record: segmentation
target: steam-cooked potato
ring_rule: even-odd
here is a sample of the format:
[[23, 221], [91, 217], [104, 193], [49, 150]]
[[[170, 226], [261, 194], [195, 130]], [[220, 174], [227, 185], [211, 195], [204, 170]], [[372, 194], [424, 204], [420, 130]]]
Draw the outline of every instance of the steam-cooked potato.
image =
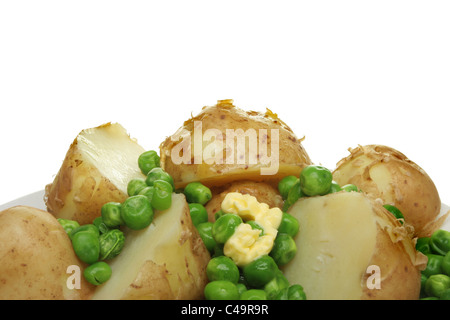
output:
[[205, 206], [208, 213], [209, 221], [215, 221], [215, 213], [221, 209], [221, 204], [227, 194], [231, 192], [237, 192], [243, 194], [248, 194], [253, 196], [261, 203], [265, 203], [269, 205], [269, 207], [277, 207], [281, 209], [283, 206], [283, 200], [277, 189], [271, 185], [263, 182], [247, 181], [237, 181], [212, 191], [214, 192], [212, 198]]
[[[15, 206], [0, 212], [0, 300], [10, 300], [89, 299], [95, 288], [84, 280], [82, 273], [84, 265], [74, 253], [70, 239], [58, 221], [48, 212], [28, 206]], [[79, 281], [80, 288], [71, 288], [66, 284], [73, 273], [71, 266], [79, 267], [78, 277], [73, 281]]]
[[171, 208], [165, 211], [157, 212], [151, 225], [147, 228], [139, 231], [127, 230], [125, 234], [126, 239], [125, 244], [120, 255], [111, 260], [112, 276], [106, 283], [98, 287], [92, 299], [165, 299], [198, 299], [203, 298], [203, 290], [208, 281], [206, 273], [206, 269], [210, 256], [191, 220], [188, 206], [184, 196], [180, 194], [173, 194]]
[[359, 299], [418, 299], [420, 289], [420, 270], [425, 267], [426, 257], [415, 250], [414, 243], [407, 231], [381, 204], [372, 200], [363, 193], [342, 191], [324, 196], [301, 198], [287, 211], [299, 220], [300, 230], [295, 240], [298, 248], [296, 256], [283, 269], [289, 281], [303, 286], [308, 299], [338, 299], [342, 300]]
[[334, 180], [341, 185], [351, 183], [356, 185], [365, 192], [382, 199], [384, 203], [394, 205], [403, 213], [406, 222], [412, 225], [419, 236], [424, 236], [425, 226], [436, 218], [440, 211], [441, 201], [437, 190], [433, 182], [426, 172], [400, 152], [390, 147], [379, 145], [366, 145], [350, 150], [351, 154], [339, 162], [333, 173]]
[[290, 128], [273, 113], [268, 109], [265, 114], [253, 111], [244, 111], [234, 106], [231, 100], [221, 100], [214, 106], [204, 107], [200, 114], [186, 121], [182, 127], [174, 134], [166, 139], [160, 146], [161, 166], [173, 177], [177, 188], [182, 187], [193, 181], [199, 181], [210, 187], [221, 185], [239, 180], [269, 181], [279, 181], [281, 177], [289, 175], [297, 175], [305, 165], [311, 164], [310, 158], [301, 144], [302, 140], [297, 138]]
[[82, 130], [70, 147], [59, 171], [53, 182], [46, 186], [45, 202], [48, 211], [58, 218], [62, 218], [75, 220], [82, 224], [90, 223], [101, 214], [100, 210], [104, 203], [111, 201], [122, 202], [126, 199], [128, 182], [134, 178], [145, 178], [138, 166], [138, 157], [145, 151], [135, 140], [131, 139], [123, 127], [119, 124], [108, 123], [98, 127]]

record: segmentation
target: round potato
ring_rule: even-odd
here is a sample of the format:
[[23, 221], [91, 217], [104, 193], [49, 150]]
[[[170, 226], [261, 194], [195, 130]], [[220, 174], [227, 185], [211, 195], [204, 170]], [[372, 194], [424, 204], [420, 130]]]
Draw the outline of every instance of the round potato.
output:
[[218, 189], [213, 189], [213, 194], [212, 198], [205, 206], [208, 213], [208, 217], [209, 221], [215, 221], [215, 213], [221, 209], [221, 205], [226, 195], [231, 192], [237, 192], [243, 194], [248, 194], [254, 196], [259, 202], [268, 204], [270, 208], [277, 207], [281, 209], [283, 206], [283, 200], [277, 189], [271, 185], [263, 182], [247, 181], [237, 181]]
[[67, 153], [60, 169], [53, 182], [45, 187], [45, 201], [48, 211], [58, 218], [75, 220], [82, 224], [92, 223], [95, 218], [101, 216], [101, 207], [108, 202], [123, 202], [127, 197], [127, 186], [129, 181], [135, 178], [145, 179], [138, 166], [138, 157], [145, 151], [135, 140], [131, 139], [125, 129], [119, 124], [108, 123], [98, 127], [82, 130], [71, 145]]
[[313, 300], [392, 299], [418, 299], [420, 291], [420, 271], [426, 266], [426, 257], [415, 250], [414, 242], [409, 232], [379, 203], [371, 199], [363, 193], [343, 191], [322, 196], [301, 198], [287, 211], [299, 220], [300, 229], [295, 239], [298, 250], [294, 258], [282, 269], [290, 283], [303, 285], [307, 298]]
[[[74, 253], [70, 239], [58, 221], [48, 212], [28, 206], [16, 206], [0, 212], [0, 300], [40, 300], [89, 299], [93, 293], [94, 287], [85, 281], [81, 271], [85, 266]], [[78, 280], [79, 288], [74, 285]], [[72, 287], [71, 279], [72, 275], [74, 282]]]
[[221, 100], [214, 106], [204, 107], [198, 115], [186, 121], [182, 127], [164, 141], [160, 146], [161, 166], [174, 178], [176, 188], [181, 188], [191, 182], [199, 181], [210, 187], [221, 185], [240, 180], [246, 180], [271, 182], [278, 181], [283, 177], [289, 175], [298, 175], [303, 167], [312, 163], [301, 143], [302, 139], [298, 139], [288, 126], [269, 110], [264, 113], [252, 111], [244, 111], [234, 106], [232, 100]]
[[350, 155], [339, 162], [333, 173], [334, 180], [342, 186], [349, 183], [357, 185], [362, 191], [382, 200], [386, 204], [395, 205], [403, 214], [406, 222], [414, 227], [417, 235], [426, 236], [426, 225], [433, 222], [436, 218], [440, 211], [441, 201], [437, 190], [432, 180], [423, 169], [400, 152], [390, 147], [378, 145], [359, 146], [350, 150]]

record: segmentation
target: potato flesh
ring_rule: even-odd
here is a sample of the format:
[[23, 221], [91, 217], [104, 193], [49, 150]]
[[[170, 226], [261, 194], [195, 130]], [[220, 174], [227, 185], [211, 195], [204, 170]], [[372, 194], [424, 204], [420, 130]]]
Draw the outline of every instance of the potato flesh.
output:
[[[136, 231], [127, 230], [125, 235], [126, 239], [124, 248], [119, 256], [111, 260], [112, 276], [106, 283], [98, 287], [92, 299], [98, 300], [121, 299], [198, 299], [198, 292], [203, 293], [203, 288], [206, 283], [205, 269], [209, 257], [204, 246], [192, 249], [192, 231], [186, 229], [185, 224], [190, 222], [183, 218], [187, 205], [183, 195], [174, 194], [171, 208], [165, 211], [155, 213], [155, 217], [152, 223], [148, 228]], [[148, 287], [143, 289], [144, 295], [136, 295], [133, 291], [137, 286], [135, 280], [140, 277], [152, 277], [155, 272], [160, 274], [146, 283]], [[146, 263], [150, 268], [146, 276], [143, 267]], [[187, 294], [186, 288], [193, 288]]]
[[375, 247], [376, 241], [376, 226], [370, 203], [360, 194], [355, 192], [334, 194], [322, 197], [307, 198], [299, 201], [290, 208], [289, 212], [299, 220], [300, 230], [296, 240], [298, 251], [293, 260], [283, 268], [286, 276], [291, 283], [297, 283], [303, 286], [309, 299], [360, 299], [363, 293], [362, 277], [365, 272]]
[[129, 137], [124, 128], [117, 124], [98, 128], [84, 130], [77, 138], [79, 149], [83, 158], [92, 164], [92, 166], [98, 169], [101, 175], [107, 177], [111, 182], [115, 186], [122, 192], [127, 193], [127, 186], [129, 181], [134, 178], [143, 177], [141, 172], [137, 164], [138, 157], [145, 151], [142, 147]]

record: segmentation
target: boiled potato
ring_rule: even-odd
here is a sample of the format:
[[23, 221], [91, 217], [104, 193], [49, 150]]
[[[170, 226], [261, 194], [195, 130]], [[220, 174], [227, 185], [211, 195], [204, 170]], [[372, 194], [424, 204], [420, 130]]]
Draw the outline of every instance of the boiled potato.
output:
[[419, 236], [427, 236], [426, 225], [434, 221], [440, 211], [441, 201], [437, 190], [433, 182], [426, 172], [400, 152], [390, 147], [379, 145], [366, 145], [350, 150], [351, 154], [339, 162], [333, 173], [334, 180], [341, 185], [351, 183], [356, 185], [365, 192], [382, 199], [384, 203], [394, 205], [403, 213], [406, 222], [412, 225]]
[[108, 281], [97, 288], [93, 298], [102, 300], [111, 299], [178, 299], [182, 300], [189, 299], [203, 299], [203, 290], [208, 281], [206, 273], [206, 269], [210, 256], [191, 220], [188, 206], [183, 194], [173, 194], [171, 208], [165, 211], [156, 212], [154, 220], [149, 227], [139, 231], [125, 230], [126, 241], [121, 254], [109, 262], [112, 269], [112, 276]]
[[298, 175], [302, 168], [312, 162], [301, 143], [302, 140], [297, 138], [290, 128], [273, 113], [269, 110], [264, 113], [252, 111], [244, 111], [234, 106], [232, 100], [221, 100], [214, 106], [205, 107], [198, 115], [186, 121], [182, 127], [160, 145], [161, 166], [173, 177], [177, 188], [181, 188], [193, 181], [199, 181], [210, 187], [226, 184], [238, 180], [247, 180], [271, 182], [278, 181], [283, 177], [289, 175]]
[[407, 230], [379, 203], [371, 199], [364, 193], [343, 191], [322, 196], [301, 198], [287, 211], [299, 220], [300, 231], [295, 239], [298, 250], [294, 258], [282, 269], [289, 281], [303, 286], [308, 299], [315, 300], [337, 299], [341, 300], [362, 299], [418, 299], [420, 290], [420, 271], [426, 265], [426, 257], [415, 250], [414, 242]]
[[145, 151], [135, 140], [131, 139], [124, 128], [119, 124], [108, 123], [98, 127], [82, 130], [71, 145], [59, 171], [52, 183], [46, 186], [45, 203], [49, 212], [59, 218], [75, 220], [82, 224], [90, 223], [101, 214], [101, 208], [105, 203], [110, 201], [123, 202], [127, 196], [127, 186], [129, 181], [134, 178], [145, 178], [138, 166], [138, 157]]
[[272, 208], [274, 207], [283, 208], [283, 200], [277, 189], [271, 185], [263, 182], [247, 181], [238, 181], [224, 186], [218, 189], [213, 189], [213, 194], [212, 198], [205, 206], [208, 213], [208, 217], [209, 221], [215, 221], [215, 213], [221, 209], [221, 204], [227, 194], [231, 192], [237, 192], [243, 194], [248, 194], [254, 196], [259, 202], [268, 204]]
[[[48, 212], [28, 206], [15, 206], [0, 212], [0, 300], [40, 300], [89, 299], [94, 291], [94, 287], [85, 281], [82, 274], [84, 265], [74, 253], [70, 239], [58, 221]], [[79, 266], [78, 280], [80, 285], [79, 289], [68, 286], [68, 281], [73, 271], [67, 272], [70, 266]]]

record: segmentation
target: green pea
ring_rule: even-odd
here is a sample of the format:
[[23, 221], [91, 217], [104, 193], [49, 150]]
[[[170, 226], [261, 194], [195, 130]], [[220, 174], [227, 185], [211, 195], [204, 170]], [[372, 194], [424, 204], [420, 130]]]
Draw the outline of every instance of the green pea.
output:
[[124, 222], [121, 216], [121, 208], [122, 204], [118, 202], [109, 202], [105, 204], [104, 204], [101, 209], [101, 215], [103, 222], [106, 226], [110, 228], [114, 228], [124, 224]]
[[341, 186], [341, 189], [347, 192], [359, 192], [359, 188], [356, 185], [352, 184], [347, 184], [343, 186]]
[[100, 235], [104, 233], [105, 233], [111, 229], [103, 222], [103, 218], [102, 217], [98, 217], [94, 219], [93, 223], [99, 230]]
[[270, 253], [270, 255], [274, 260], [279, 267], [286, 264], [293, 259], [297, 251], [296, 243], [290, 235], [282, 233], [278, 233], [274, 241], [273, 247]]
[[125, 241], [125, 237], [123, 232], [117, 229], [113, 229], [101, 235], [99, 239], [100, 249], [100, 260], [104, 260], [111, 259], [119, 255], [124, 245]]
[[146, 181], [143, 179], [136, 178], [129, 181], [127, 187], [127, 192], [128, 196], [133, 196], [139, 194], [139, 192], [143, 189], [147, 187]]
[[150, 225], [153, 219], [154, 215], [153, 209], [151, 204], [147, 197], [142, 195], [136, 195], [128, 198], [122, 203], [121, 210], [121, 216], [126, 226], [131, 229], [135, 230], [139, 230], [144, 228]]
[[290, 287], [287, 287], [283, 288], [277, 292], [275, 297], [272, 299], [270, 300], [289, 300], [288, 292], [289, 288]]
[[225, 214], [225, 211], [224, 213], [221, 209], [217, 211], [214, 215], [214, 219], [216, 220], [221, 217], [221, 216]]
[[148, 186], [153, 186], [154, 182], [158, 180], [163, 180], [167, 182], [171, 185], [172, 189], [172, 192], [175, 190], [175, 187], [173, 178], [165, 171], [162, 168], [158, 167], [151, 169], [147, 175], [147, 176], [145, 181]]
[[72, 239], [75, 234], [79, 232], [87, 232], [91, 233], [98, 238], [100, 234], [99, 229], [93, 224], [87, 224], [80, 226], [72, 230], [69, 235], [69, 238]]
[[143, 195], [147, 197], [150, 202], [152, 202], [153, 197], [155, 190], [154, 186], [147, 186], [138, 193], [139, 195]]
[[248, 290], [245, 284], [241, 283], [237, 283], [236, 286], [238, 290], [240, 297], [242, 294], [243, 293]]
[[441, 300], [437, 297], [423, 297], [425, 298], [421, 298], [420, 300]]
[[430, 242], [430, 237], [421, 237], [423, 238], [418, 238], [416, 244], [416, 250], [421, 252], [424, 254], [429, 254], [431, 253]]
[[299, 181], [299, 178], [295, 176], [291, 175], [292, 176], [287, 176], [280, 180], [280, 181], [278, 184], [278, 189], [283, 199], [286, 200], [290, 189]]
[[147, 175], [149, 171], [150, 171], [155, 168], [160, 166], [160, 158], [156, 151], [152, 150], [150, 150], [141, 154], [138, 159], [138, 165], [141, 171], [144, 175]]
[[434, 274], [436, 275], [431, 275], [427, 280], [425, 286], [425, 291], [428, 296], [440, 297], [441, 294], [446, 290], [450, 288], [450, 277], [446, 275], [442, 274]]
[[282, 270], [277, 270], [275, 277], [267, 283], [266, 283], [264, 287], [264, 291], [265, 291], [269, 300], [273, 300], [282, 289], [287, 288], [289, 287], [290, 283], [281, 271]]
[[197, 230], [205, 246], [210, 253], [213, 252], [214, 249], [216, 245], [216, 242], [212, 234], [212, 229], [213, 223], [211, 222], [205, 222], [197, 225]]
[[276, 276], [278, 270], [279, 270], [277, 265], [273, 258], [268, 255], [263, 255], [243, 267], [243, 274], [247, 282], [251, 287], [256, 288], [262, 288], [270, 281]]
[[199, 182], [190, 182], [184, 189], [184, 193], [188, 202], [191, 203], [199, 203], [203, 205], [205, 205], [212, 197], [212, 193], [210, 189], [201, 183]]
[[329, 193], [335, 193], [341, 191], [342, 191], [342, 189], [338, 183], [334, 181], [332, 181], [331, 184], [330, 188], [328, 192]]
[[221, 280], [217, 280], [208, 283], [204, 289], [204, 295], [207, 300], [238, 300], [240, 297], [238, 289], [234, 283], [230, 281]]
[[330, 190], [333, 178], [330, 170], [322, 166], [316, 165], [309, 165], [302, 170], [299, 177], [301, 189], [307, 196], [325, 195]]
[[443, 273], [449, 276], [450, 276], [450, 251], [446, 253], [446, 254], [443, 258], [441, 264], [441, 269]]
[[450, 288], [443, 290], [440, 295], [440, 300], [450, 300]]
[[189, 206], [190, 213], [191, 219], [195, 227], [196, 225], [196, 228], [198, 224], [203, 223], [208, 221], [208, 215], [207, 211], [203, 205], [198, 203], [190, 203]]
[[267, 297], [267, 295], [265, 291], [261, 289], [250, 289], [248, 290], [247, 290], [240, 295], [240, 300], [268, 300]]
[[218, 256], [220, 257], [215, 257], [210, 260], [207, 266], [206, 271], [207, 276], [209, 281], [224, 280], [230, 281], [233, 283], [237, 284], [240, 276], [239, 270], [237, 266], [232, 259], [226, 256]]
[[434, 254], [426, 254], [428, 260], [426, 268], [422, 270], [422, 274], [426, 275], [428, 277], [435, 274], [439, 274], [443, 272], [441, 267], [443, 259], [443, 256]]
[[81, 226], [79, 224], [77, 221], [73, 220], [58, 218], [57, 220], [61, 225], [67, 234], [69, 234], [75, 229]]
[[217, 242], [213, 249], [213, 257], [224, 256], [224, 251], [223, 253], [224, 248], [224, 244], [219, 244]]
[[73, 235], [72, 240], [72, 244], [74, 251], [80, 260], [88, 264], [92, 264], [98, 260], [100, 252], [99, 237], [91, 232], [87, 231], [78, 231]]
[[306, 196], [305, 195], [301, 189], [300, 183], [299, 179], [292, 187], [289, 191], [286, 199], [283, 206], [283, 211], [286, 212], [296, 201], [302, 197]]
[[290, 214], [283, 212], [281, 222], [278, 228], [278, 232], [280, 233], [284, 233], [289, 235], [294, 238], [297, 234], [299, 230], [299, 223], [297, 219], [293, 216]]
[[450, 231], [445, 231], [447, 230], [439, 229], [441, 230], [436, 230], [431, 236], [430, 240], [430, 244], [431, 250], [435, 253], [442, 255], [444, 255], [448, 252], [450, 251]]
[[217, 243], [223, 244], [234, 234], [235, 230], [239, 224], [243, 222], [241, 217], [237, 215], [233, 214], [225, 214], [215, 221], [212, 227], [212, 234], [214, 238]]
[[293, 284], [295, 285], [291, 285], [288, 289], [288, 300], [307, 300], [306, 295], [302, 286], [298, 284]]
[[264, 228], [259, 224], [255, 221], [254, 220], [250, 220], [246, 222], [245, 223], [249, 224], [252, 228], [252, 230], [259, 230], [260, 232], [260, 236], [263, 236], [264, 234]]
[[173, 189], [171, 185], [167, 181], [161, 180], [157, 180], [153, 182], [154, 191], [151, 203], [151, 205], [154, 209], [162, 211], [162, 210], [166, 210], [171, 207], [172, 201], [172, 193]]
[[425, 295], [425, 285], [426, 281], [428, 278], [425, 274], [421, 273], [421, 289], [420, 291], [421, 295]]
[[105, 262], [101, 261], [93, 263], [84, 270], [83, 274], [86, 280], [90, 283], [94, 285], [99, 285], [104, 283], [109, 280], [112, 274], [112, 272], [111, 267]]
[[389, 211], [389, 212], [393, 214], [395, 218], [399, 220], [402, 225], [404, 222], [404, 217], [401, 211], [396, 207], [392, 205], [386, 204], [383, 207]]

